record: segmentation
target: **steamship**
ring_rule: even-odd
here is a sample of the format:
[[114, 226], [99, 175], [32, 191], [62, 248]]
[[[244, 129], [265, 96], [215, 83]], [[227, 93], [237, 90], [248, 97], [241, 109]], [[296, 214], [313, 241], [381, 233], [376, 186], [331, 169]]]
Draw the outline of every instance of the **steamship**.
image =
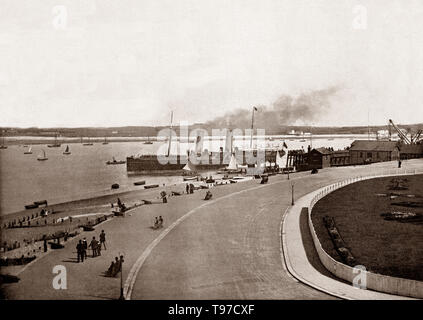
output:
[[[264, 153], [265, 162], [270, 163], [276, 163], [277, 152], [281, 158], [285, 154], [284, 150], [270, 149], [257, 150], [259, 149], [241, 150], [233, 147], [233, 136], [231, 131], [227, 131], [225, 150], [222, 148], [217, 152], [210, 152], [206, 150], [202, 150], [202, 137], [198, 135], [196, 143], [195, 150], [189, 154], [181, 155], [176, 155], [170, 154], [172, 139], [171, 134], [168, 140], [168, 150], [167, 155], [159, 155], [155, 154], [132, 156], [126, 157], [126, 166], [128, 174], [169, 175], [176, 175], [181, 174], [186, 171], [206, 171], [223, 169], [229, 165], [232, 155], [234, 155], [239, 165], [247, 166], [251, 167], [257, 165], [257, 156]], [[173, 114], [172, 112], [170, 129], [172, 129], [172, 124]]]

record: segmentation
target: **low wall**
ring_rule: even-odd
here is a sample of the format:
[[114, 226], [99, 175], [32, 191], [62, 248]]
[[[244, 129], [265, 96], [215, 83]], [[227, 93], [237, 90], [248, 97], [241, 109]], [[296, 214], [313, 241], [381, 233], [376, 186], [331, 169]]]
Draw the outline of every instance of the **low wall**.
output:
[[[352, 283], [354, 278], [358, 275], [358, 272], [354, 273], [354, 268], [337, 261], [330, 256], [323, 248], [318, 238], [313, 225], [311, 217], [312, 210], [317, 201], [334, 191], [345, 186], [359, 181], [381, 177], [406, 175], [423, 174], [423, 169], [419, 171], [415, 170], [396, 170], [387, 170], [380, 172], [376, 172], [369, 176], [362, 176], [349, 179], [325, 187], [316, 191], [314, 196], [309, 205], [308, 212], [308, 223], [315, 247], [322, 264], [333, 274], [340, 278]], [[366, 278], [366, 287], [369, 289], [386, 293], [417, 298], [423, 298], [423, 282], [420, 281], [388, 276], [365, 271], [359, 271], [365, 274]]]

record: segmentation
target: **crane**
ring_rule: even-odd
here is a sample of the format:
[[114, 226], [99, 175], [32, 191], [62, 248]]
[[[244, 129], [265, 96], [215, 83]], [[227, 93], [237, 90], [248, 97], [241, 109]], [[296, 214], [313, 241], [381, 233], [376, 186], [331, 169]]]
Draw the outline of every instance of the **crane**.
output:
[[423, 132], [423, 129], [419, 129], [416, 134], [411, 137], [411, 142], [413, 143], [417, 143], [420, 139], [421, 136]]
[[412, 143], [408, 137], [395, 125], [391, 119], [389, 119], [389, 124], [391, 124], [393, 128], [397, 131], [399, 137], [403, 143], [410, 144]]

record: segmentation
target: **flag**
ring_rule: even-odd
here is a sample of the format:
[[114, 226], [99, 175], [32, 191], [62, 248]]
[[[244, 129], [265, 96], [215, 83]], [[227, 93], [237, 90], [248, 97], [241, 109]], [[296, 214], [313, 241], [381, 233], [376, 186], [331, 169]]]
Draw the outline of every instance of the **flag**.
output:
[[288, 147], [285, 142], [284, 140], [283, 145], [283, 147], [288, 149]]
[[259, 110], [255, 107], [253, 107], [255, 111], [257, 111]]

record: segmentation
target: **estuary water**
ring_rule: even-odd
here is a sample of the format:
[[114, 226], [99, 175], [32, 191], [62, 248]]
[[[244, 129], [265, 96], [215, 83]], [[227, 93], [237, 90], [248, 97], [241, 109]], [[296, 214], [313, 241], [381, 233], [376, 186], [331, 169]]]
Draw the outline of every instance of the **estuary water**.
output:
[[[107, 144], [95, 143], [91, 146], [85, 146], [80, 143], [62, 143], [61, 147], [51, 148], [44, 144], [32, 144], [32, 154], [23, 154], [28, 148], [21, 145], [9, 145], [7, 149], [0, 150], [0, 214], [3, 215], [23, 210], [25, 205], [40, 200], [46, 199], [50, 204], [76, 200], [144, 188], [140, 186], [134, 186], [133, 182], [145, 180], [147, 184], [174, 184], [183, 182], [183, 178], [179, 176], [128, 176], [126, 172], [126, 164], [116, 165], [106, 165], [106, 161], [111, 160], [113, 156], [117, 160], [126, 160], [127, 156], [138, 154], [154, 154], [159, 150], [167, 150], [167, 142], [156, 142], [152, 144], [143, 144], [143, 142], [111, 142]], [[279, 147], [285, 142], [289, 149], [298, 149], [302, 147], [306, 150], [311, 142], [313, 147], [331, 147], [335, 149], [343, 149], [351, 144], [354, 139], [364, 139], [368, 136], [357, 136], [350, 136], [313, 136], [312, 140], [301, 137], [267, 137], [265, 142], [268, 147]], [[224, 138], [206, 140], [203, 148], [213, 151], [218, 151], [220, 146], [224, 147]], [[183, 153], [188, 149], [194, 149], [193, 143], [184, 143], [180, 144], [172, 142], [172, 153], [176, 152]], [[243, 147], [248, 147], [249, 140], [241, 140], [235, 139], [234, 146]], [[44, 151], [48, 160], [38, 162], [37, 157]], [[62, 153], [69, 144], [71, 154], [66, 156]], [[111, 184], [118, 183], [121, 187], [116, 190], [111, 190]]]

